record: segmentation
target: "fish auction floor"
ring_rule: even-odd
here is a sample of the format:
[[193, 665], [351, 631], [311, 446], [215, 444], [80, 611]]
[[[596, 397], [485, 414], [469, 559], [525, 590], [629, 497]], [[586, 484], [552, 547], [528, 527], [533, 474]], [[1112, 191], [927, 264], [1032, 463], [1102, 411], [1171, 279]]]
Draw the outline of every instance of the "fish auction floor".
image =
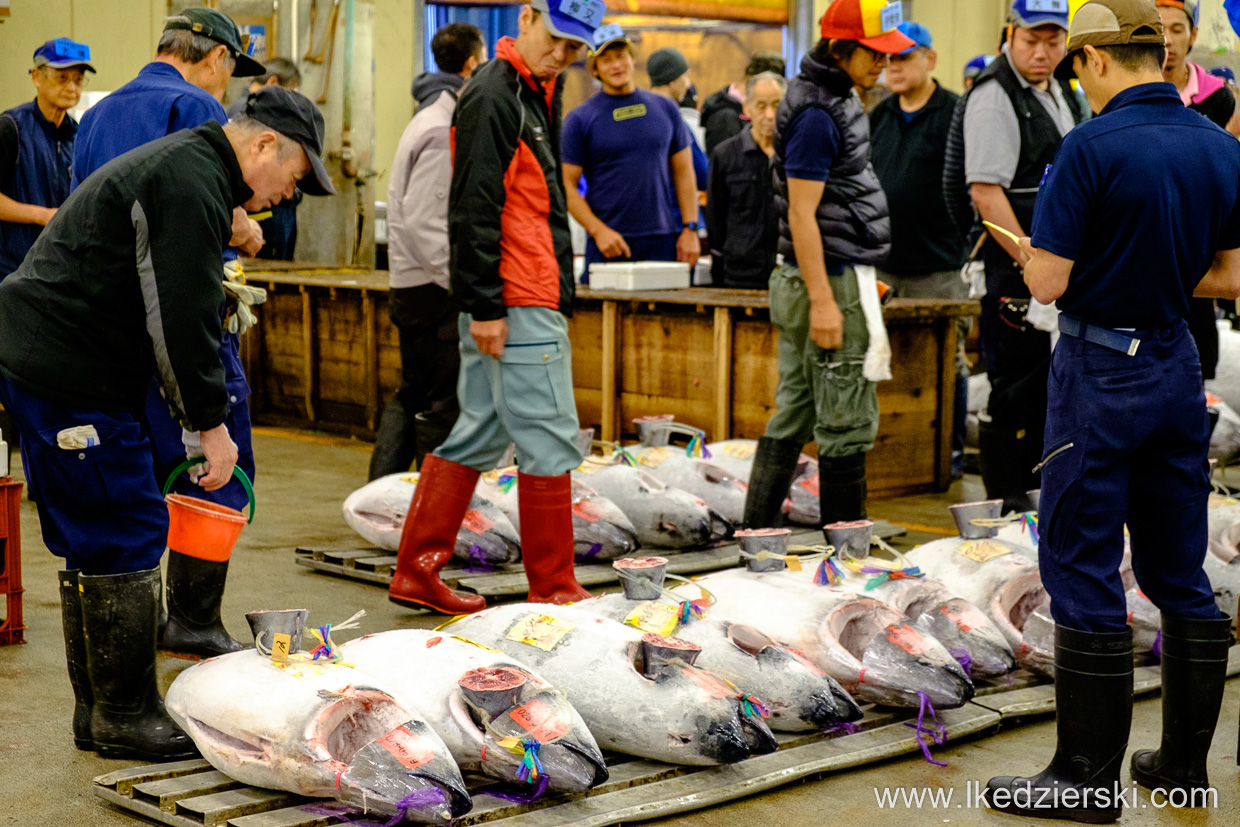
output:
[[[388, 602], [381, 588], [316, 573], [293, 565], [294, 547], [346, 544], [356, 539], [342, 520], [340, 506], [345, 496], [366, 480], [369, 444], [297, 432], [260, 429], [254, 438], [260, 471], [256, 486], [259, 507], [256, 522], [245, 531], [235, 553], [223, 608], [226, 623], [242, 640], [249, 641], [243, 613], [258, 608], [309, 608], [313, 623], [338, 622], [364, 607], [363, 631], [432, 626], [442, 618], [401, 609]], [[103, 759], [73, 748], [69, 724], [73, 700], [65, 669], [56, 575], [59, 561], [43, 548], [34, 505], [23, 501], [25, 646], [0, 647], [0, 823], [37, 827], [132, 827], [142, 821], [97, 799], [90, 790], [93, 776], [141, 762]], [[995, 774], [1027, 774], [1039, 770], [1055, 748], [1054, 720], [1043, 716], [1030, 723], [935, 749], [948, 768], [929, 766], [920, 756], [897, 759], [796, 784], [721, 806], [655, 822], [700, 827], [752, 827], [763, 823], [790, 827], [849, 824], [877, 827], [912, 824], [1016, 825], [1030, 821], [969, 808], [965, 791]], [[1175, 811], [1155, 808], [1143, 791], [1121, 819], [1124, 825], [1235, 825], [1240, 823], [1240, 770], [1236, 763], [1240, 678], [1229, 683], [1211, 755], [1210, 774], [1219, 794], [1217, 810]], [[896, 544], [902, 548], [949, 534], [948, 504], [982, 497], [980, 481], [971, 475], [945, 493], [872, 503], [871, 515], [917, 527]], [[879, 806], [878, 793], [925, 788], [952, 788], [953, 798], [947, 807]], [[1161, 707], [1156, 697], [1135, 704], [1131, 749], [1157, 746]], [[189, 662], [160, 658], [162, 687]], [[1240, 486], [1240, 471], [1233, 471], [1229, 481]]]

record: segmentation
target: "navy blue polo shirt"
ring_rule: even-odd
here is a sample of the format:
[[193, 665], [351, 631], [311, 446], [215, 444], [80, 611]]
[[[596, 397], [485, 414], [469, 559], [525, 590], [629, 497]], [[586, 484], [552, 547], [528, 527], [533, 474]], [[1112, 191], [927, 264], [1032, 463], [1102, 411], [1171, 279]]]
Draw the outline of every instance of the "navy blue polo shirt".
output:
[[1208, 270], [1217, 250], [1240, 248], [1240, 142], [1183, 104], [1171, 83], [1149, 83], [1130, 88], [1116, 95], [1098, 115], [1067, 133], [1038, 195], [1033, 224], [1032, 245], [1074, 262], [1067, 289], [1057, 303], [1061, 311], [1102, 327], [1161, 328], [1188, 316], [1188, 298]]
[[[71, 167], [78, 124], [67, 112], [57, 126], [46, 119], [36, 100], [22, 104], [0, 114], [0, 192], [18, 203], [58, 209], [70, 192]], [[0, 279], [16, 270], [43, 229], [41, 225], [0, 221]]]
[[90, 108], [82, 118], [77, 139], [73, 168], [73, 188], [77, 187], [87, 176], [112, 159], [142, 145], [182, 129], [192, 129], [212, 119], [224, 125], [229, 120], [222, 104], [207, 92], [185, 80], [176, 68], [167, 63], [153, 62], [146, 65], [135, 79], [123, 85]]

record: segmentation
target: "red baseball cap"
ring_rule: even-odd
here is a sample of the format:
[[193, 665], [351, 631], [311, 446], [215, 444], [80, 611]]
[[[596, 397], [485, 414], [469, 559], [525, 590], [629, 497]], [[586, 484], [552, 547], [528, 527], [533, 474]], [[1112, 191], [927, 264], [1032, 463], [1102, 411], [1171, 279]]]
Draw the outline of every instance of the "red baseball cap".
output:
[[903, 21], [901, 3], [884, 0], [835, 0], [828, 7], [821, 20], [821, 36], [826, 39], [853, 40], [872, 50], [887, 54], [895, 54], [916, 46], [916, 42], [898, 30], [898, 25]]

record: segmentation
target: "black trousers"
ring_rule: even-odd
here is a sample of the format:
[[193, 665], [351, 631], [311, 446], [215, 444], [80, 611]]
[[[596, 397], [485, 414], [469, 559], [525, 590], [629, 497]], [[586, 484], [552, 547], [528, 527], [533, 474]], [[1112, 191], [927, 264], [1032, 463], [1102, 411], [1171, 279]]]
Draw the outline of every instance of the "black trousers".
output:
[[457, 381], [460, 365], [458, 326], [459, 310], [447, 290], [434, 283], [415, 287], [392, 289], [389, 293], [389, 315], [398, 332], [401, 361], [401, 387], [386, 405], [376, 438], [371, 477], [407, 471], [414, 460], [416, 451], [416, 416], [420, 414], [438, 431], [446, 434], [458, 417]]

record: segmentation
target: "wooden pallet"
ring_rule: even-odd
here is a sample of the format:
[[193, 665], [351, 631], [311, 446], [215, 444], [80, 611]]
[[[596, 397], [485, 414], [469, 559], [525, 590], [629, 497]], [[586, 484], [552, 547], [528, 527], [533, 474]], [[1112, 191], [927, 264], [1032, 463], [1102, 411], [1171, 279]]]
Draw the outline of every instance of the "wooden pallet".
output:
[[[381, 549], [344, 546], [331, 548], [300, 547], [295, 550], [295, 565], [347, 578], [386, 586], [390, 583], [396, 560], [396, 553]], [[449, 587], [472, 591], [487, 597], [519, 596], [528, 593], [528, 582], [520, 564], [512, 564], [490, 572], [465, 569], [458, 565], [452, 565], [441, 571], [441, 577]], [[733, 543], [700, 551], [673, 552], [659, 549], [645, 550], [638, 554], [662, 554], [669, 558], [668, 573], [685, 576], [733, 567], [739, 564], [738, 547]], [[575, 566], [575, 574], [578, 582], [587, 587], [602, 586], [618, 582], [618, 577], [612, 567], [606, 564], [584, 564]], [[791, 534], [790, 544], [813, 544], [821, 542], [821, 532], [811, 529], [798, 529]], [[904, 527], [888, 523], [877, 523], [875, 535], [887, 539], [904, 533]]]
[[[532, 804], [516, 804], [473, 790], [474, 808], [455, 823], [461, 827], [492, 824], [502, 827], [606, 827], [624, 822], [664, 817], [733, 800], [808, 777], [843, 770], [919, 751], [921, 747], [908, 723], [913, 713], [906, 709], [870, 708], [856, 733], [777, 733], [778, 751], [727, 766], [702, 768], [672, 765], [614, 754], [607, 755], [610, 779], [587, 794], [551, 797]], [[323, 827], [343, 823], [345, 819], [306, 811], [320, 800], [243, 785], [214, 770], [205, 760], [194, 760], [121, 770], [94, 778], [94, 794], [124, 809], [173, 827]], [[1054, 687], [1020, 671], [1002, 680], [979, 684], [976, 699], [960, 708], [939, 713], [951, 743], [1054, 711]], [[1134, 677], [1134, 695], [1154, 693], [1160, 686], [1158, 666], [1139, 666]], [[1240, 645], [1231, 649], [1227, 676], [1240, 675]]]

